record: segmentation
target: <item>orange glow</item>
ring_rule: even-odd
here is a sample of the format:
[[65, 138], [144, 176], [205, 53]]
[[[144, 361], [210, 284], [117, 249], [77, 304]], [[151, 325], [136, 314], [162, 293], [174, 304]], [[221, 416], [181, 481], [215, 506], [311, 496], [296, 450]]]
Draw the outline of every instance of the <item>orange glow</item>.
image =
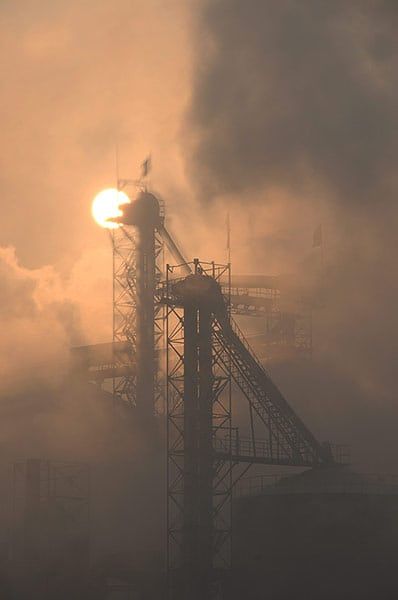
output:
[[120, 224], [109, 221], [110, 218], [114, 218], [122, 215], [122, 211], [120, 210], [120, 206], [130, 203], [129, 197], [123, 192], [113, 188], [108, 188], [98, 193], [94, 199], [92, 205], [92, 215], [97, 224], [105, 228], [114, 229], [120, 227]]

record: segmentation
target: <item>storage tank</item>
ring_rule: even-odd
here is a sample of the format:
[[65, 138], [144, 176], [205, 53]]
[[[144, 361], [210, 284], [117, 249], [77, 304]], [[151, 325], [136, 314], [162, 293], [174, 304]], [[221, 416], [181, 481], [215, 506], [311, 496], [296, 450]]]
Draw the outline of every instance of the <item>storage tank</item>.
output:
[[398, 590], [398, 481], [392, 478], [363, 476], [341, 468], [309, 470], [293, 477], [283, 477], [271, 484], [269, 479], [254, 479], [242, 486], [234, 507], [233, 565], [232, 596], [238, 598], [284, 600], [295, 598], [306, 600], [329, 600], [338, 598], [344, 600], [385, 599], [396, 598]]

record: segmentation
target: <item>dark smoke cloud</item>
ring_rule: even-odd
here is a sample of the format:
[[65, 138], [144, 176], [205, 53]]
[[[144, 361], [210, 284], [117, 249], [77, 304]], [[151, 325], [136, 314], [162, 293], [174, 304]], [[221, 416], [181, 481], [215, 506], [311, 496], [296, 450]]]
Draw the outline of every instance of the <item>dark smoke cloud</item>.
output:
[[[358, 443], [357, 453], [368, 459], [379, 442], [378, 459], [380, 465], [397, 445], [391, 424], [396, 416], [393, 360], [397, 326], [396, 305], [395, 238], [397, 178], [395, 174], [397, 83], [397, 2], [213, 0], [207, 2], [106, 0], [79, 3], [26, 0], [0, 3], [0, 31], [3, 48], [3, 87], [0, 103], [1, 126], [0, 175], [4, 205], [0, 227], [0, 245], [17, 250], [4, 250], [0, 262], [3, 392], [9, 394], [2, 408], [16, 407], [5, 426], [5, 460], [31, 455], [44, 431], [52, 434], [42, 447], [43, 456], [70, 454], [77, 422], [82, 421], [76, 455], [103, 457], [114, 444], [107, 410], [94, 418], [96, 399], [83, 418], [85, 394], [63, 391], [54, 409], [46, 404], [54, 389], [50, 376], [66, 360], [69, 344], [108, 341], [111, 334], [111, 258], [106, 235], [93, 224], [90, 213], [90, 199], [100, 189], [114, 184], [114, 143], [120, 142], [121, 175], [136, 177], [141, 160], [153, 150], [153, 184], [167, 200], [168, 217], [173, 212], [173, 227], [190, 257], [224, 260], [223, 225], [227, 203], [231, 210], [234, 271], [290, 272], [295, 265], [300, 281], [310, 279], [311, 257], [300, 267], [300, 258], [311, 244], [312, 229], [323, 220], [327, 234], [325, 287], [328, 300], [326, 308], [315, 316], [315, 363], [312, 369], [274, 372], [284, 392], [318, 435]], [[137, 456], [143, 444], [138, 435], [133, 444], [123, 443], [118, 455]], [[42, 403], [44, 415], [31, 438], [24, 435]], [[187, 101], [191, 103], [183, 127], [181, 154], [176, 141]], [[200, 211], [191, 198], [191, 187], [202, 202]], [[14, 436], [7, 433], [18, 422]], [[81, 448], [90, 440], [88, 453]], [[180, 156], [186, 157], [186, 173]], [[369, 438], [373, 447], [366, 453]]]
[[398, 20], [398, 7], [392, 2], [340, 2], [251, 0], [247, 3], [220, 0], [205, 3], [198, 42], [199, 48], [190, 123], [195, 132], [191, 168], [208, 198], [220, 193], [245, 191], [263, 186], [283, 186], [296, 195], [301, 187], [308, 188], [314, 180], [332, 193], [335, 201], [345, 205], [383, 203], [390, 197], [396, 182], [394, 172], [397, 149], [397, 75], [398, 46], [395, 33]]
[[[223, 260], [226, 256], [222, 231], [227, 204], [231, 211], [234, 271], [287, 273], [295, 266], [297, 279], [309, 286], [318, 266], [309, 255], [300, 267], [314, 227], [322, 220], [327, 234], [325, 287], [326, 307], [314, 315], [315, 353], [313, 364], [281, 366], [271, 371], [287, 397], [319, 438], [354, 443], [354, 458], [368, 469], [397, 469], [395, 369], [398, 294], [395, 263], [397, 120], [397, 2], [373, 1], [213, 0], [188, 3], [181, 0], [88, 0], [79, 3], [62, 0], [4, 0], [0, 5], [2, 68], [0, 172], [3, 206], [0, 224], [1, 475], [13, 461], [30, 457], [88, 461], [97, 472], [93, 500], [97, 551], [101, 556], [114, 550], [145, 556], [161, 532], [163, 472], [151, 438], [127, 415], [117, 415], [109, 398], [65, 375], [70, 344], [108, 341], [111, 336], [111, 256], [107, 236], [91, 222], [90, 200], [99, 189], [115, 184], [114, 145], [119, 142], [121, 175], [136, 177], [140, 162], [153, 151], [153, 184], [165, 197], [172, 224], [189, 256]], [[201, 201], [201, 210], [192, 200], [192, 187]], [[178, 152], [178, 133], [183, 123], [182, 146]], [[0, 489], [5, 495], [6, 479], [1, 476]], [[184, 122], [183, 117], [187, 101], [190, 105]]]
[[397, 416], [394, 376], [398, 325], [396, 310], [398, 295], [395, 272], [398, 180], [396, 175], [398, 83], [397, 3], [393, 2], [259, 1], [217, 0], [203, 3], [195, 41], [197, 48], [191, 105], [184, 129], [184, 141], [190, 149], [186, 165], [205, 212], [229, 206], [234, 226], [233, 267], [246, 272], [288, 272], [295, 266], [295, 277], [305, 288], [321, 266], [315, 248], [310, 255], [312, 230], [323, 221], [325, 241], [325, 270], [318, 284], [327, 300], [324, 308], [313, 313], [315, 354], [312, 368], [300, 372], [296, 367], [290, 373], [281, 367], [274, 373], [288, 397], [321, 437], [326, 435], [353, 443], [356, 461], [386, 469], [392, 447], [398, 449], [389, 422]]

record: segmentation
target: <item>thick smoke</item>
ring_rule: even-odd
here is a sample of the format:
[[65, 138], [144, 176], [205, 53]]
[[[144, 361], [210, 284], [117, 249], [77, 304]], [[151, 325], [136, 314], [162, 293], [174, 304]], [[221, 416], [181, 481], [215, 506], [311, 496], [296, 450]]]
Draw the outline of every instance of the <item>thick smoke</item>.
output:
[[[175, 135], [185, 100], [189, 51], [181, 55], [176, 49], [186, 46], [186, 28], [189, 18], [182, 2], [173, 0], [165, 6], [156, 0], [144, 3], [125, 0], [77, 3], [25, 0], [18, 4], [6, 1], [0, 6], [0, 30], [3, 47], [3, 70], [4, 84], [0, 101], [1, 124], [3, 140], [0, 156], [3, 211], [0, 226], [1, 352], [1, 394], [18, 394], [20, 411], [33, 419], [42, 388], [44, 404], [67, 372], [70, 346], [109, 341], [112, 336], [112, 259], [109, 235], [94, 223], [90, 213], [91, 200], [97, 192], [116, 183], [115, 146], [119, 148], [119, 174], [123, 177], [138, 177], [140, 164], [152, 149], [157, 181], [153, 183], [164, 190], [174, 186], [174, 176], [180, 172]], [[37, 450], [36, 437], [26, 435], [25, 456]], [[8, 456], [21, 452], [16, 436], [14, 445], [9, 437]], [[68, 403], [70, 411], [79, 421], [79, 399]], [[101, 438], [101, 430], [92, 422], [93, 437]], [[72, 415], [65, 429], [65, 441], [72, 430]], [[43, 429], [49, 429], [54, 415], [52, 411]], [[52, 446], [49, 442], [42, 453], [50, 455]], [[28, 433], [20, 422], [20, 437]]]
[[[186, 85], [190, 51], [186, 44], [188, 15], [183, 2], [113, 0], [80, 2], [23, 0], [19, 3], [4, 1], [0, 7], [3, 83], [0, 104], [2, 139], [0, 154], [0, 175], [3, 207], [0, 229], [1, 340], [0, 426], [0, 492], [3, 500], [11, 490], [5, 473], [12, 462], [32, 458], [87, 461], [93, 468], [93, 551], [105, 555], [114, 552], [137, 553], [145, 563], [147, 546], [156, 546], [155, 537], [163, 535], [159, 521], [163, 504], [161, 494], [146, 491], [147, 486], [163, 486], [162, 476], [157, 476], [157, 462], [146, 454], [150, 440], [131, 421], [131, 416], [117, 412], [108, 398], [75, 381], [67, 370], [70, 345], [110, 341], [112, 332], [112, 263], [110, 243], [106, 232], [95, 225], [90, 213], [91, 200], [99, 190], [116, 185], [115, 144], [119, 146], [119, 170], [121, 177], [138, 177], [140, 164], [151, 151], [154, 168], [152, 183], [168, 196], [181, 172], [176, 140], [180, 114], [187, 98]], [[161, 507], [150, 508], [150, 498], [160, 499]], [[9, 514], [3, 507], [0, 518], [7, 521]]]
[[325, 266], [319, 285], [326, 299], [325, 308], [314, 313], [315, 365], [306, 375], [281, 373], [281, 385], [315, 429], [353, 444], [357, 461], [380, 468], [396, 467], [387, 457], [394, 437], [388, 423], [395, 418], [394, 367], [396, 348], [398, 291], [394, 275], [398, 183], [395, 171], [395, 158], [398, 148], [396, 125], [398, 48], [395, 34], [398, 20], [398, 9], [394, 2], [323, 2], [218, 0], [204, 3], [195, 41], [197, 48], [192, 98], [184, 132], [190, 151], [187, 166], [205, 212], [229, 207], [235, 229], [235, 267], [246, 272], [288, 272], [295, 266], [296, 276], [305, 286], [320, 268], [319, 248], [311, 251], [312, 231], [323, 222]]
[[391, 2], [341, 2], [251, 1], [247, 6], [238, 1], [227, 2], [221, 1], [207, 3], [203, 15], [198, 43], [200, 48], [190, 121], [196, 131], [192, 170], [210, 197], [220, 193], [255, 190], [260, 186], [285, 188], [294, 194], [315, 184], [323, 185], [336, 201], [345, 205], [374, 205], [376, 194], [383, 205], [392, 192], [394, 181], [394, 157], [398, 148], [395, 126], [397, 86], [396, 74], [397, 46], [395, 33], [398, 17], [397, 7]]
[[[313, 229], [322, 221], [325, 235], [325, 271], [320, 285], [327, 300], [325, 308], [314, 313], [315, 353], [313, 365], [274, 372], [284, 392], [319, 437], [354, 443], [355, 456], [367, 468], [396, 468], [396, 410], [394, 392], [398, 293], [395, 273], [396, 173], [397, 43], [395, 37], [398, 13], [395, 2], [212, 0], [207, 2], [106, 0], [81, 3], [25, 0], [19, 3], [3, 1], [0, 8], [0, 30], [3, 47], [3, 87], [0, 103], [3, 142], [0, 153], [3, 208], [0, 235], [1, 416], [2, 470], [15, 460], [33, 456], [107, 464], [108, 474], [99, 477], [98, 523], [109, 528], [108, 537], [101, 533], [105, 553], [123, 538], [125, 553], [142, 550], [147, 522], [159, 535], [161, 511], [147, 505], [146, 486], [163, 485], [156, 460], [149, 458], [151, 441], [126, 417], [118, 418], [108, 400], [66, 378], [69, 345], [109, 341], [111, 333], [111, 255], [107, 235], [92, 223], [89, 203], [96, 192], [115, 183], [114, 148], [118, 141], [121, 176], [137, 177], [140, 163], [151, 150], [154, 168], [150, 184], [166, 198], [168, 214], [174, 213], [172, 227], [190, 256], [223, 261], [226, 253], [223, 231], [226, 208], [231, 211], [234, 272], [290, 273], [308, 286], [319, 268], [318, 248], [309, 256]], [[133, 534], [130, 519], [120, 519], [127, 505], [135, 522]], [[192, 201], [192, 188], [201, 202]]]
[[[52, 266], [30, 269], [20, 265], [13, 248], [0, 248], [0, 291], [1, 295], [0, 324], [1, 332], [0, 351], [2, 359], [0, 369], [0, 497], [0, 566], [5, 559], [11, 538], [9, 524], [13, 489], [11, 471], [13, 463], [31, 458], [46, 460], [86, 463], [91, 470], [91, 524], [95, 533], [91, 542], [93, 565], [102, 560], [102, 569], [111, 569], [112, 560], [119, 565], [124, 562], [138, 569], [153, 567], [153, 561], [159, 560], [161, 544], [163, 511], [162, 492], [163, 479], [159, 469], [158, 447], [154, 440], [156, 432], [147, 432], [137, 424], [132, 410], [114, 406], [111, 394], [102, 392], [74, 370], [69, 347], [93, 339], [96, 327], [101, 335], [109, 332], [101, 320], [103, 313], [92, 305], [98, 274], [91, 279], [85, 261], [77, 262], [70, 277], [66, 282]], [[129, 520], [129, 530], [125, 529], [125, 519]], [[79, 301], [74, 296], [80, 288]], [[3, 583], [0, 567], [0, 590]], [[137, 493], [138, 486], [143, 495]]]
[[37, 266], [50, 263], [67, 271], [84, 252], [103, 243], [104, 233], [92, 222], [89, 203], [97, 192], [116, 183], [115, 146], [119, 146], [119, 172], [122, 177], [137, 178], [141, 161], [152, 151], [154, 170], [152, 180], [164, 193], [175, 188], [175, 180], [181, 173], [176, 141], [180, 115], [186, 100], [190, 50], [187, 45], [188, 9], [181, 0], [172, 0], [166, 4], [155, 0], [148, 1], [112, 0], [76, 2], [24, 0], [18, 3], [6, 1], [0, 5], [0, 30], [3, 58], [3, 83], [0, 104], [2, 143], [0, 154], [2, 197], [7, 210], [3, 211], [0, 226], [0, 245], [16, 245], [18, 254], [24, 265]]
[[70, 345], [81, 342], [82, 335], [78, 310], [71, 300], [67, 298], [66, 292], [63, 288], [59, 277], [51, 266], [33, 270], [22, 267], [18, 262], [14, 250], [10, 248], [0, 248], [0, 271], [1, 307], [0, 311], [1, 343], [1, 393], [25, 389], [42, 382], [60, 382], [66, 372]]

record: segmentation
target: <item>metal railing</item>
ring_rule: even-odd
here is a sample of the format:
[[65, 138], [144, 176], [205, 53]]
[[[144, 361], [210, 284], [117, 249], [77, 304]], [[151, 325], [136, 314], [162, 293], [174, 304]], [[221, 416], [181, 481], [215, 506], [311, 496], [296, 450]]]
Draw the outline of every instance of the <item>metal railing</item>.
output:
[[260, 368], [269, 378], [269, 374], [265, 368], [257, 355], [248, 341], [242, 330], [240, 328], [235, 320], [231, 316], [230, 321], [231, 329], [239, 339], [242, 344], [251, 355], [252, 359], [257, 363], [257, 367]]
[[303, 494], [347, 494], [378, 495], [398, 495], [398, 476], [392, 475], [380, 475], [370, 474], [356, 475], [350, 474], [345, 476], [342, 472], [337, 479], [333, 480], [333, 473], [329, 479], [326, 471], [323, 476], [316, 478], [315, 472], [312, 480], [306, 479], [305, 475], [290, 477], [279, 474], [251, 477], [242, 479], [236, 487], [235, 496], [240, 497], [264, 495]]
[[223, 437], [213, 437], [213, 450], [218, 453], [229, 454], [236, 457], [243, 457], [252, 458], [256, 457], [261, 458], [271, 458], [270, 443], [268, 439], [264, 439], [240, 438], [237, 428], [233, 428], [231, 437], [228, 434]]

